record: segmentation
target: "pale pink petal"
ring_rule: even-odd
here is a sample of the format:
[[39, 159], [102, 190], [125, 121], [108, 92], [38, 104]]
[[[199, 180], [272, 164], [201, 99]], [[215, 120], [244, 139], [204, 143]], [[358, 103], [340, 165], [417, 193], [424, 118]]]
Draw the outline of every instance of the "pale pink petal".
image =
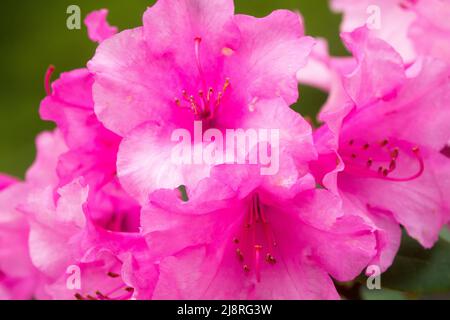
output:
[[350, 0], [331, 0], [331, 6], [334, 11], [343, 12], [343, 21], [341, 25], [341, 31], [346, 32], [351, 32], [359, 27], [366, 26], [372, 29], [376, 36], [392, 45], [400, 53], [406, 62], [411, 62], [417, 57], [411, 39], [407, 36], [409, 28], [415, 17], [414, 12], [408, 8], [408, 1], [398, 0], [360, 0], [356, 1]]
[[67, 147], [59, 130], [55, 130], [54, 132], [46, 132], [39, 134], [36, 140], [37, 155], [33, 165], [28, 170], [26, 174], [26, 180], [36, 186], [40, 186], [45, 187], [51, 185], [56, 186], [58, 183], [58, 179], [55, 169], [59, 160], [59, 156], [63, 153], [67, 151]]
[[[194, 185], [203, 178], [209, 175], [210, 166], [203, 163], [202, 158], [198, 165], [193, 162], [189, 156], [187, 164], [180, 164], [171, 156], [179, 142], [175, 142], [171, 140], [172, 130], [154, 123], [147, 123], [132, 131], [130, 135], [125, 138], [119, 149], [117, 166], [119, 179], [124, 188], [142, 204], [146, 203], [148, 197], [151, 192], [160, 188], [166, 188], [173, 189], [185, 184]], [[189, 150], [191, 145], [189, 140], [188, 142]]]
[[108, 23], [106, 19], [108, 14], [108, 9], [102, 9], [100, 10], [94, 11], [88, 14], [85, 19], [84, 22], [88, 29], [88, 35], [91, 40], [95, 42], [101, 42], [117, 33], [118, 30], [117, 27], [111, 26]]

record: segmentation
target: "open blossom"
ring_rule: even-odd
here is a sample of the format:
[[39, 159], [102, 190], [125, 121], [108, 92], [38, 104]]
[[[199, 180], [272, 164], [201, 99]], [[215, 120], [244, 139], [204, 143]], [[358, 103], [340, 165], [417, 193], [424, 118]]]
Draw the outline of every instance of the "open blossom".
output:
[[[100, 45], [87, 67], [63, 73], [52, 83], [53, 66], [45, 76], [46, 95], [39, 108], [41, 119], [55, 122], [56, 130], [40, 134], [36, 140], [37, 155], [22, 181], [0, 173], [0, 299], [50, 299], [107, 300], [151, 299], [340, 299], [334, 281], [352, 281], [371, 264], [385, 271], [392, 263], [400, 246], [402, 227], [426, 248], [432, 248], [443, 226], [450, 223], [450, 166], [448, 155], [450, 136], [449, 0], [332, 0], [333, 9], [344, 13], [342, 40], [353, 56], [331, 58], [326, 42], [305, 36], [302, 18], [296, 13], [281, 9], [263, 18], [235, 14], [233, 0], [159, 0], [144, 13], [143, 26], [121, 32], [106, 21], [107, 9], [91, 12], [85, 19], [89, 38]], [[262, 175], [263, 163], [238, 163], [217, 156], [211, 164], [204, 159], [205, 153], [219, 153], [216, 137], [226, 137], [231, 128], [244, 132], [242, 151], [247, 162], [255, 148], [266, 149], [277, 163], [275, 174]], [[330, 93], [318, 117], [322, 125], [316, 130], [289, 106], [298, 100], [298, 81]], [[187, 133], [191, 151], [202, 150], [201, 161], [174, 163], [173, 152], [179, 141], [173, 138], [177, 129]], [[250, 131], [276, 130], [279, 141], [251, 141]], [[376, 5], [380, 10], [379, 29], [367, 20]]]
[[[262, 19], [244, 15], [234, 15], [233, 0], [209, 1], [204, 0], [188, 1], [178, 1], [160, 0], [144, 14], [143, 27], [125, 31], [103, 42], [88, 65], [90, 71], [95, 75], [94, 91], [95, 111], [98, 117], [108, 129], [125, 138], [120, 147], [118, 158], [118, 175], [123, 186], [132, 195], [144, 203], [149, 193], [159, 188], [175, 188], [181, 185], [194, 185], [209, 173], [211, 165], [203, 164], [188, 165], [172, 163], [170, 156], [175, 144], [171, 139], [174, 129], [183, 128], [194, 135], [194, 121], [202, 121], [204, 131], [212, 127], [222, 133], [227, 129], [273, 128], [276, 124], [281, 131], [281, 149], [292, 142], [292, 137], [298, 138], [298, 146], [309, 139], [290, 132], [287, 128], [303, 131], [308, 124], [287, 106], [297, 100], [298, 92], [295, 74], [304, 64], [313, 44], [313, 39], [304, 36], [302, 23], [298, 15], [281, 9]], [[314, 151], [304, 149], [305, 157], [313, 157]]]
[[[30, 257], [33, 267], [38, 270], [42, 279], [40, 290], [47, 295], [55, 299], [124, 299], [133, 297], [135, 291], [122, 280], [121, 269], [124, 262], [131, 260], [134, 252], [145, 252], [147, 248], [143, 239], [138, 232], [139, 206], [125, 195], [121, 189], [113, 189], [111, 183], [98, 190], [91, 190], [82, 177], [58, 188], [59, 180], [55, 173], [60, 157], [65, 151], [63, 137], [58, 131], [42, 135], [38, 142], [38, 155], [34, 164], [27, 174], [27, 178], [24, 184], [26, 192], [18, 196], [18, 211], [27, 222], [24, 226], [29, 226], [24, 233], [26, 255], [17, 255]], [[67, 272], [73, 265], [80, 269], [80, 288], [67, 286], [69, 276]]]
[[341, 214], [339, 198], [327, 191], [303, 188], [289, 198], [281, 198], [262, 185], [261, 177], [251, 166], [240, 169], [246, 172], [236, 179], [233, 166], [214, 167], [211, 177], [201, 181], [197, 188], [188, 193], [189, 201], [183, 202], [178, 191], [164, 190], [156, 191], [150, 198], [149, 204], [143, 209], [142, 218], [143, 232], [155, 258], [159, 260], [159, 277], [153, 298], [158, 299], [339, 299], [330, 276], [342, 281], [354, 279], [375, 255], [375, 238], [370, 227], [359, 217]]
[[377, 36], [392, 45], [402, 56], [407, 63], [412, 63], [419, 55], [429, 55], [450, 63], [450, 45], [448, 40], [450, 36], [450, 24], [448, 20], [450, 13], [450, 1], [446, 0], [361, 0], [357, 1], [349, 0], [331, 0], [331, 7], [335, 10], [344, 14], [341, 31], [350, 32], [359, 27], [367, 25], [375, 32]]
[[[126, 228], [110, 231], [94, 223], [90, 216], [88, 208], [88, 187], [84, 187], [78, 180], [58, 189], [58, 200], [54, 202], [52, 189], [33, 190], [21, 210], [27, 214], [30, 222], [29, 250], [33, 263], [46, 277], [45, 292], [54, 299], [131, 299], [134, 294], [134, 289], [124, 282], [121, 274], [124, 261], [136, 251], [146, 250], [146, 245], [138, 233], [127, 232]], [[71, 276], [78, 277], [79, 287], [71, 287], [68, 283], [74, 267], [80, 268], [78, 272]]]
[[[385, 42], [372, 36], [366, 28], [360, 28], [351, 33], [343, 35], [343, 39], [355, 57], [357, 64], [352, 72], [341, 75], [342, 87], [347, 97], [347, 102], [332, 103], [320, 115], [326, 124], [315, 133], [315, 138], [320, 154], [318, 163], [314, 168], [317, 178], [331, 189], [337, 188], [346, 203], [367, 212], [374, 222], [382, 218], [385, 231], [394, 230], [393, 219], [405, 227], [409, 234], [426, 247], [431, 247], [438, 238], [440, 229], [450, 218], [450, 202], [445, 195], [450, 179], [450, 165], [441, 152], [450, 138], [449, 117], [450, 82], [449, 70], [442, 62], [431, 59], [424, 59], [409, 67], [405, 66], [400, 56]], [[386, 249], [390, 252], [380, 263], [386, 268], [392, 261], [398, 241], [394, 232], [384, 232]]]

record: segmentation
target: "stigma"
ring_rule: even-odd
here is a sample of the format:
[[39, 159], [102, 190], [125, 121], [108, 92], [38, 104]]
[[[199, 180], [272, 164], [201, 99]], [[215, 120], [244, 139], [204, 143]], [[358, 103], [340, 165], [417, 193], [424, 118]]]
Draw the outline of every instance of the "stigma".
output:
[[215, 89], [207, 84], [207, 80], [204, 73], [200, 57], [200, 45], [202, 40], [199, 36], [194, 39], [194, 49], [196, 64], [201, 84], [197, 91], [191, 92], [184, 90], [181, 91], [181, 96], [173, 99], [178, 108], [190, 110], [194, 116], [196, 120], [208, 120], [213, 119], [219, 108], [224, 97], [224, 96], [231, 84], [230, 79], [226, 76], [221, 87]]

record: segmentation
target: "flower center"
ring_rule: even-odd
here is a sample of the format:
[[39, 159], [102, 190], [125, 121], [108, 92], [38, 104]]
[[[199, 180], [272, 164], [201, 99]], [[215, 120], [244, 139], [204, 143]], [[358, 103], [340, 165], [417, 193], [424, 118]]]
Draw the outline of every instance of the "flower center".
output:
[[247, 215], [244, 219], [244, 224], [238, 236], [233, 239], [233, 242], [236, 247], [236, 255], [238, 260], [242, 265], [243, 270], [247, 274], [254, 270], [258, 283], [261, 281], [261, 258], [264, 257], [265, 262], [273, 266], [277, 262], [273, 254], [274, 249], [277, 245], [272, 231], [270, 225], [261, 205], [258, 194], [253, 195], [249, 206]]
[[345, 172], [355, 175], [365, 177], [382, 179], [390, 181], [404, 182], [413, 180], [421, 176], [424, 170], [424, 162], [418, 147], [404, 141], [398, 141], [386, 139], [375, 143], [369, 143], [365, 141], [359, 141], [355, 139], [351, 139], [340, 147], [340, 152], [345, 163]]
[[213, 119], [221, 103], [223, 97], [230, 85], [230, 79], [226, 78], [221, 90], [216, 94], [211, 86], [207, 86], [206, 78], [204, 74], [200, 59], [200, 50], [201, 38], [197, 37], [194, 41], [195, 54], [197, 67], [202, 83], [202, 88], [195, 93], [190, 92], [190, 93], [185, 90], [182, 91], [181, 98], [177, 97], [174, 100], [176, 105], [180, 108], [190, 110], [194, 115], [196, 120], [208, 120]]
[[[74, 295], [77, 300], [128, 300], [132, 297], [134, 292], [134, 288], [126, 286], [123, 282], [120, 285], [113, 289], [107, 292], [102, 292], [99, 290], [96, 291], [94, 295], [89, 294], [83, 295], [81, 293], [77, 293]], [[107, 272], [106, 276], [113, 279], [121, 278], [119, 274], [112, 272]]]

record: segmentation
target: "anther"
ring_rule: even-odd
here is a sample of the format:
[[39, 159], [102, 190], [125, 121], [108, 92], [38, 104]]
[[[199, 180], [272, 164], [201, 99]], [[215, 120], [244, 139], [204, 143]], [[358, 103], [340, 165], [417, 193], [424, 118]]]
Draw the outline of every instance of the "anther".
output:
[[373, 162], [373, 161], [370, 157], [367, 162], [367, 166], [370, 167], [372, 166]]
[[116, 273], [110, 272], [108, 272], [107, 275], [112, 278], [118, 278], [120, 275]]
[[399, 148], [397, 147], [392, 151], [391, 156], [393, 159], [397, 159], [399, 154]]
[[369, 149], [369, 145], [367, 142], [365, 145], [364, 143], [363, 149], [365, 150]]
[[269, 252], [266, 256], [266, 261], [271, 264], [275, 264], [276, 262], [276, 260]]
[[250, 270], [249, 268], [248, 265], [244, 265], [243, 268], [243, 269], [247, 274]]
[[225, 81], [223, 88], [223, 92], [224, 92], [226, 91], [230, 84], [230, 79], [228, 78], [226, 78]]
[[237, 257], [238, 257], [240, 261], [243, 261], [244, 259], [244, 257], [241, 250], [239, 249], [236, 250]]
[[213, 93], [213, 89], [210, 87], [208, 90], [207, 97], [207, 99], [209, 102]]
[[396, 166], [396, 162], [393, 158], [393, 161], [392, 159], [389, 166], [389, 170], [391, 171], [395, 170]]
[[389, 144], [389, 141], [386, 139], [385, 139], [380, 143], [381, 147], [383, 147]]
[[85, 300], [85, 298], [79, 293], [77, 293], [73, 296], [78, 300]]

